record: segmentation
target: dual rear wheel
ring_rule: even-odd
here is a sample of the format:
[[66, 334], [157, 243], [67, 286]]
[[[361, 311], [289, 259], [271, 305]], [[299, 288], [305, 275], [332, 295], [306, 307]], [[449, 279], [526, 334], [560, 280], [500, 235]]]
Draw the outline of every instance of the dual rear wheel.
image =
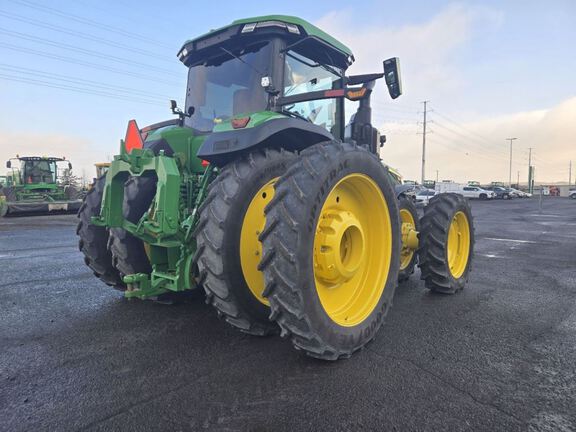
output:
[[271, 150], [251, 154], [224, 167], [211, 185], [206, 201], [202, 207], [196, 236], [198, 248], [197, 263], [208, 300], [226, 321], [248, 333], [262, 335], [281, 331], [284, 336], [289, 336], [296, 347], [304, 350], [310, 355], [325, 359], [335, 359], [349, 356], [373, 338], [391, 306], [399, 266], [400, 230], [396, 200], [385, 170], [376, 156], [357, 146], [335, 142], [328, 142], [311, 147], [297, 156], [291, 153]]
[[[250, 334], [265, 335], [280, 331], [282, 335], [290, 338], [295, 347], [314, 357], [331, 360], [349, 356], [372, 340], [385, 318], [391, 305], [398, 279], [409, 277], [419, 256], [427, 287], [436, 292], [455, 292], [464, 284], [468, 274], [472, 243], [471, 215], [466, 201], [455, 200], [451, 194], [434, 199], [425, 213], [422, 230], [412, 202], [397, 201], [385, 169], [377, 157], [352, 143], [328, 142], [315, 145], [299, 154], [270, 150], [250, 154], [224, 167], [211, 185], [207, 198], [201, 209], [200, 220], [196, 233], [198, 251], [196, 259], [207, 298], [227, 322]], [[403, 227], [413, 230], [411, 248], [403, 246]], [[422, 243], [417, 251], [413, 241]]]

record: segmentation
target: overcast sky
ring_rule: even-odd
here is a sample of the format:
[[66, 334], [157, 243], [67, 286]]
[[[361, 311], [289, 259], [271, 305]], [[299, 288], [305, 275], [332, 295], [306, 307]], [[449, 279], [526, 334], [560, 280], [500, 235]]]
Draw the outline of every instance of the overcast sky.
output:
[[382, 83], [378, 83], [374, 98], [374, 122], [389, 138], [382, 152], [383, 159], [410, 179], [420, 179], [422, 100], [430, 100], [427, 177], [453, 180], [508, 181], [509, 148], [505, 137], [517, 137], [513, 151], [513, 179], [527, 180], [528, 148], [532, 147], [538, 181], [567, 181], [569, 160], [576, 161], [576, 1], [484, 1], [480, 2], [410, 1], [253, 2], [221, 1], [217, 3], [184, 1], [173, 3], [118, 0], [76, 1], [4, 0], [0, 1], [0, 159], [6, 159], [17, 154], [66, 156], [74, 162], [76, 174], [93, 177], [93, 163], [106, 160], [118, 151], [119, 139], [123, 137], [128, 119], [136, 118], [140, 126], [170, 118], [167, 101], [172, 98], [184, 102], [186, 70], [175, 56], [183, 41], [240, 18], [275, 13], [297, 15], [316, 24], [352, 48], [357, 60], [349, 73], [378, 72], [384, 58], [400, 56], [405, 94], [395, 101], [390, 100]]

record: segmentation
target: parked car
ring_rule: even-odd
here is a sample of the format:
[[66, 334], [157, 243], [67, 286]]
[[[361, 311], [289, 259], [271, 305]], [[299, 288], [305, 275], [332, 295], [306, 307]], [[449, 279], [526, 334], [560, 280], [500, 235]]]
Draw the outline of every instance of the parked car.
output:
[[486, 190], [478, 186], [465, 185], [453, 182], [442, 182], [436, 184], [435, 189], [437, 192], [442, 193], [448, 192], [461, 194], [465, 197], [469, 198], [484, 199], [482, 200], [495, 198], [495, 193]]
[[502, 187], [493, 187], [492, 190], [496, 195], [495, 198], [500, 199], [504, 199], [506, 200], [511, 199], [515, 196], [512, 193], [511, 189]]
[[532, 197], [532, 194], [527, 192], [522, 191], [514, 188], [508, 188], [511, 190], [512, 194], [514, 197], [523, 198], [527, 198]]
[[427, 205], [430, 199], [438, 193], [434, 190], [428, 189], [421, 189], [416, 195], [416, 203], [420, 203], [424, 205]]
[[485, 200], [488, 199], [492, 199], [496, 196], [494, 192], [486, 190], [480, 187], [476, 186], [464, 186], [462, 190], [461, 194], [468, 198], [473, 198]]
[[573, 189], [569, 191], [569, 198], [574, 199], [576, 199], [576, 189]]

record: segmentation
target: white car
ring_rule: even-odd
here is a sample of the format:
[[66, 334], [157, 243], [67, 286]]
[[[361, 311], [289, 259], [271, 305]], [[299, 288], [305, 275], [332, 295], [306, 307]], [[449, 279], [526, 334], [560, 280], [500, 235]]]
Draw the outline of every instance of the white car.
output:
[[520, 198], [528, 198], [532, 197], [532, 194], [527, 192], [522, 191], [514, 188], [510, 188], [512, 192], [512, 194]]
[[416, 198], [415, 199], [416, 203], [422, 203], [423, 205], [427, 205], [430, 199], [431, 198], [437, 194], [439, 193], [435, 191], [430, 189], [422, 189], [416, 194]]
[[574, 199], [576, 199], [576, 189], [574, 189], [569, 191], [569, 198]]
[[471, 198], [482, 199], [482, 200], [495, 198], [496, 194], [492, 191], [485, 190], [477, 186], [464, 186], [460, 192], [464, 197]]

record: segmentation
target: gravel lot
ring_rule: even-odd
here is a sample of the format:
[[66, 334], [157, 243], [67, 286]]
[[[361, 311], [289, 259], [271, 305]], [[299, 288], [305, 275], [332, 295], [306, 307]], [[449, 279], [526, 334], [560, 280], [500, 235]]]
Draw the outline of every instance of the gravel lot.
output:
[[476, 257], [469, 287], [457, 296], [430, 295], [416, 275], [397, 290], [394, 306], [384, 327], [369, 348], [347, 360], [329, 364], [308, 358], [281, 339], [247, 337], [216, 318], [216, 313], [198, 299], [175, 306], [128, 300], [93, 277], [77, 250], [74, 215], [0, 218], [0, 430], [13, 431], [123, 430], [314, 431], [386, 430], [491, 431], [576, 431], [576, 200], [546, 198], [540, 214], [537, 199], [473, 203], [476, 228]]

